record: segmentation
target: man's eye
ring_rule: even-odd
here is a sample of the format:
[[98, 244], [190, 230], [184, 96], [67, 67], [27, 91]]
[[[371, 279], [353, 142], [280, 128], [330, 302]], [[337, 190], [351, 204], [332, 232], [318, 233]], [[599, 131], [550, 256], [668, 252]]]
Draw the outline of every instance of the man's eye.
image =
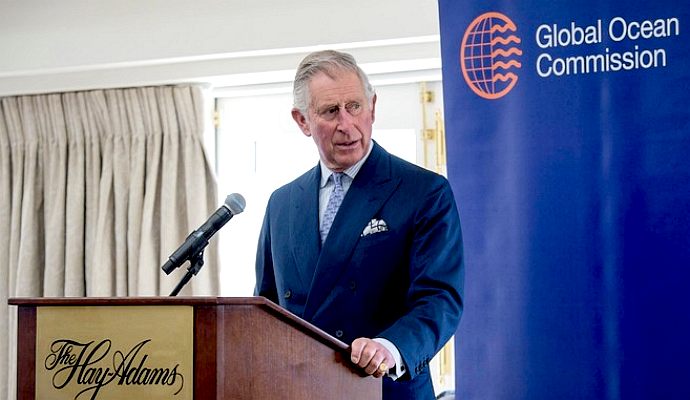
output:
[[322, 116], [325, 117], [331, 117], [335, 116], [338, 112], [339, 111], [339, 107], [337, 106], [330, 106], [332, 107], [325, 108], [321, 113]]
[[360, 112], [362, 108], [360, 104], [355, 102], [351, 102], [353, 103], [347, 103], [345, 107], [348, 112], [353, 115], [359, 113], [359, 110]]

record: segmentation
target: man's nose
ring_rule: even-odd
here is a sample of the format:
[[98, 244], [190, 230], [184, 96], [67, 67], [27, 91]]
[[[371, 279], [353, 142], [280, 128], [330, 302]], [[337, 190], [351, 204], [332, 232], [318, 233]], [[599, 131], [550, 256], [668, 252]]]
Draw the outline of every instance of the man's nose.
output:
[[354, 125], [355, 117], [350, 114], [345, 108], [342, 108], [337, 117], [338, 129], [348, 132]]

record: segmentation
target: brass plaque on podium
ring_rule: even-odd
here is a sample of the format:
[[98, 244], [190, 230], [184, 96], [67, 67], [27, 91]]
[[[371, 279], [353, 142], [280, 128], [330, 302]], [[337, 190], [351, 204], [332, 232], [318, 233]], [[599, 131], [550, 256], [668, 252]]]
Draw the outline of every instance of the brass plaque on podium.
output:
[[56, 400], [126, 400], [139, 399], [156, 400], [160, 399], [193, 400], [193, 308], [189, 306], [88, 306], [68, 307], [56, 306], [37, 308], [36, 379], [36, 398]]

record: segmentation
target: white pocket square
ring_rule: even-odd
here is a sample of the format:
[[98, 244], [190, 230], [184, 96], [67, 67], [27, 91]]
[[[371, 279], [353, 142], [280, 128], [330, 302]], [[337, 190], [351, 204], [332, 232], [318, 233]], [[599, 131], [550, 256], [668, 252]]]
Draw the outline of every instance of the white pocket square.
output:
[[386, 223], [383, 219], [371, 219], [364, 229], [360, 236], [363, 237], [380, 232], [384, 232], [388, 231], [388, 227]]

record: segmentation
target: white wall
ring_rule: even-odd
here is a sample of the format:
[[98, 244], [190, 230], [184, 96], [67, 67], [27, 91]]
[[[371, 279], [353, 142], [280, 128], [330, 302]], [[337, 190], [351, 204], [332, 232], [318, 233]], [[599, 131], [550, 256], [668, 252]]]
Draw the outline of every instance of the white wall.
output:
[[207, 82], [217, 86], [288, 80], [290, 75], [266, 75], [267, 71], [293, 71], [301, 56], [317, 47], [346, 43], [337, 47], [350, 51], [374, 73], [377, 68], [390, 69], [389, 61], [414, 61], [423, 68], [440, 66], [437, 0], [352, 0], [345, 2], [306, 0], [104, 0], [98, 1], [76, 0], [0, 0], [0, 96], [6, 95], [197, 81]]

